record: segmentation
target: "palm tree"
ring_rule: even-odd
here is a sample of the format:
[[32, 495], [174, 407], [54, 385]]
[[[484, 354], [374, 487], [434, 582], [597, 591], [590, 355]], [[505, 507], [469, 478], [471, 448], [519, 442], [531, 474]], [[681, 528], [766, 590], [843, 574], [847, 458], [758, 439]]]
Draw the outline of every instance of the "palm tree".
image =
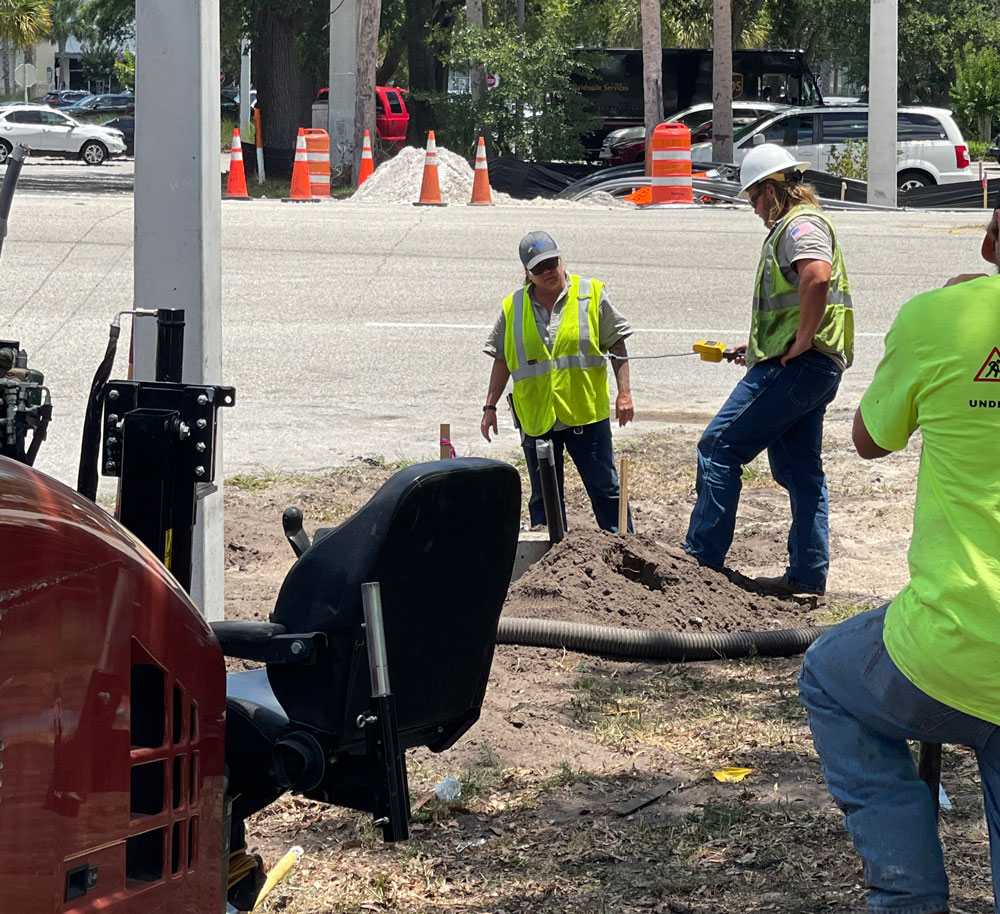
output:
[[57, 45], [57, 52], [60, 62], [58, 88], [69, 88], [70, 77], [69, 70], [69, 60], [65, 53], [69, 39], [73, 37], [85, 42], [91, 35], [90, 25], [84, 21], [83, 6], [80, 0], [51, 0], [51, 23], [47, 38]]
[[4, 71], [4, 86], [5, 94], [10, 95], [9, 47], [18, 48], [32, 48], [47, 35], [51, 23], [50, 16], [50, 0], [0, 0], [0, 41], [3, 45]]

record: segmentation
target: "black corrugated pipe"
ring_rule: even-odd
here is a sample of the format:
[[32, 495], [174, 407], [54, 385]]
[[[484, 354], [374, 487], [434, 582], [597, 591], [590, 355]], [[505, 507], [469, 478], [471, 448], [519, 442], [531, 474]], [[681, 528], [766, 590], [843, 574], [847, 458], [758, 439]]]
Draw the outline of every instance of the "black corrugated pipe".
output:
[[793, 656], [804, 652], [812, 643], [833, 626], [822, 626], [754, 632], [694, 633], [654, 631], [525, 618], [500, 618], [496, 643], [563, 649], [615, 659], [681, 662], [744, 658], [753, 655], [765, 657]]

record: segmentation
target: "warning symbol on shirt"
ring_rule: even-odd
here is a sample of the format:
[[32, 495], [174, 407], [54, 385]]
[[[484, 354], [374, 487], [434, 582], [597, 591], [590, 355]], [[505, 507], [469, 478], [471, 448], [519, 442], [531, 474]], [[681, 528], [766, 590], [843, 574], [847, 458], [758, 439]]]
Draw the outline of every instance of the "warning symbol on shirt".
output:
[[985, 381], [1000, 382], [1000, 349], [994, 346], [991, 352], [975, 377], [973, 381]]

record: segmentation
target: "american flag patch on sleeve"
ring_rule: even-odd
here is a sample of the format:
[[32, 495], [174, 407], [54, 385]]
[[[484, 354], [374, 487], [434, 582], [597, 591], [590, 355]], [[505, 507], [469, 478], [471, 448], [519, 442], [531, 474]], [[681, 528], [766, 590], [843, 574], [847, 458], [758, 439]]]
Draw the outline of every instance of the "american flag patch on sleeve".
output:
[[791, 229], [790, 236], [794, 242], [796, 241], [804, 235], [812, 231], [813, 229], [813, 225], [807, 222], [803, 222]]

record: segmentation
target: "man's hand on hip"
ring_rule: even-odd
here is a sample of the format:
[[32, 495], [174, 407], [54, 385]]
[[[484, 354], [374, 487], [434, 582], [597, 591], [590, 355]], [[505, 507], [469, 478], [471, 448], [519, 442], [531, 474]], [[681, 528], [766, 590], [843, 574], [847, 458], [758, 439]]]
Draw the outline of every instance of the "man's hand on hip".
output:
[[800, 340], [797, 336], [788, 347], [781, 357], [780, 361], [783, 367], [792, 359], [812, 348], [812, 338]]
[[624, 391], [619, 391], [616, 398], [616, 413], [620, 427], [623, 427], [634, 418], [634, 408], [630, 391], [626, 390]]

